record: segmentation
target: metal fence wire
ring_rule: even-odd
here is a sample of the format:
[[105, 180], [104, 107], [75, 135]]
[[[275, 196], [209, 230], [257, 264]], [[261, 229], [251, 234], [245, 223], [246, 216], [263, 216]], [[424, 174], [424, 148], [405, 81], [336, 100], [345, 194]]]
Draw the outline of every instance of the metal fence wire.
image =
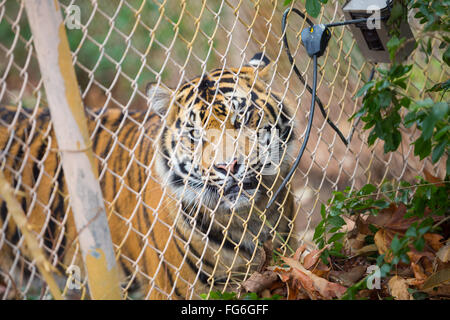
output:
[[[284, 1], [196, 0], [115, 0], [111, 1], [61, 0], [59, 4], [64, 18], [74, 67], [87, 117], [116, 258], [121, 269], [121, 287], [124, 298], [196, 299], [212, 291], [238, 291], [241, 283], [251, 275], [261, 261], [262, 243], [271, 239], [283, 254], [303, 243], [310, 245], [314, 227], [320, 219], [320, 206], [330, 198], [332, 191], [347, 187], [358, 188], [367, 183], [380, 184], [386, 180], [411, 180], [425, 169], [436, 175], [444, 174], [445, 166], [414, 158], [412, 144], [417, 134], [413, 128], [404, 132], [399, 152], [384, 154], [382, 142], [367, 146], [368, 134], [354, 121], [347, 120], [360, 108], [361, 98], [353, 98], [367, 80], [374, 65], [365, 61], [348, 27], [333, 28], [330, 43], [323, 57], [319, 59], [317, 92], [329, 116], [347, 136], [355, 126], [352, 142], [346, 147], [320, 115], [315, 117], [306, 151], [291, 183], [269, 213], [257, 202], [273, 194], [282, 169], [292, 163], [305, 134], [311, 96], [295, 75], [283, 49], [281, 23]], [[70, 198], [65, 185], [58, 147], [47, 110], [48, 102], [23, 1], [3, 0], [0, 5], [0, 169], [14, 189], [32, 230], [49, 261], [56, 269], [57, 279], [66, 297], [85, 298], [89, 296], [78, 240], [84, 233], [74, 230]], [[259, 161], [251, 162], [252, 143], [240, 150], [239, 138], [254, 142], [257, 133], [246, 134], [245, 129], [228, 131], [234, 112], [224, 110], [225, 116], [198, 123], [186, 116], [200, 103], [206, 113], [220, 105], [237, 107], [233, 96], [242, 97], [246, 113], [234, 115], [234, 121], [250, 128], [253, 118], [267, 119], [268, 96], [276, 97], [274, 118], [293, 127], [292, 146], [276, 161], [270, 158], [274, 180], [266, 180]], [[0, 201], [0, 296], [4, 299], [22, 298], [49, 299], [49, 291], [25, 249], [23, 234], [17, 228], [4, 202]], [[427, 98], [426, 89], [448, 78], [450, 73], [439, 58], [439, 50], [432, 39], [433, 53], [429, 58], [417, 48], [408, 59], [413, 66], [406, 90], [415, 98]], [[299, 40], [305, 22], [293, 16], [288, 22], [287, 34], [295, 61], [307, 81], [311, 82], [312, 64]], [[331, 0], [315, 21], [325, 23], [345, 20], [341, 9], [344, 1]], [[198, 139], [213, 147], [211, 153], [195, 162], [195, 150], [184, 149], [186, 142], [199, 146]], [[271, 61], [268, 75], [251, 60], [260, 51]], [[254, 72], [246, 90], [235, 84], [249, 65]], [[230, 137], [232, 157], [222, 157], [220, 145]], [[184, 106], [176, 97], [183, 93], [193, 95]], [[208, 82], [209, 97], [202, 96], [205, 78]], [[171, 105], [178, 113], [165, 110], [163, 103]], [[420, 32], [419, 26], [411, 22], [413, 34]], [[230, 82], [228, 93], [218, 84]], [[216, 137], [209, 136], [205, 130], [216, 129]], [[280, 144], [284, 149], [286, 138], [279, 134]], [[293, 5], [304, 13], [301, 0]], [[261, 93], [267, 101], [258, 100]]]

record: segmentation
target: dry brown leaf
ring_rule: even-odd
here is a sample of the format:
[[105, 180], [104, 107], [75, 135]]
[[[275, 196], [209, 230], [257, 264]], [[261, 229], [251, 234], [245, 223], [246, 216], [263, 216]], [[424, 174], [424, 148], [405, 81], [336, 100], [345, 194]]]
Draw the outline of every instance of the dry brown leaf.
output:
[[425, 274], [423, 269], [419, 264], [412, 262], [411, 263], [411, 267], [413, 271], [415, 278], [421, 281], [422, 281], [427, 279], [427, 275]]
[[308, 255], [305, 256], [302, 263], [305, 268], [310, 270], [314, 265], [316, 265], [319, 260], [320, 256], [324, 250], [328, 248], [330, 246], [325, 246], [325, 247], [319, 250], [315, 250], [311, 251]]
[[297, 249], [293, 257], [296, 260], [300, 260], [301, 257], [304, 251], [306, 250], [307, 246], [304, 244], [298, 248]]
[[[269, 265], [272, 257], [273, 248], [273, 244], [272, 241], [268, 240], [262, 245], [264, 246], [260, 247], [259, 246], [258, 254], [259, 261], [258, 266], [255, 271], [262, 272]], [[258, 260], [255, 260], [255, 262], [258, 261]]]
[[448, 244], [439, 249], [439, 250], [436, 254], [436, 255], [441, 261], [445, 263], [449, 261], [450, 259], [450, 244]]
[[263, 298], [270, 298], [272, 295], [270, 291], [271, 290], [265, 289], [260, 293], [260, 297]]
[[439, 286], [432, 289], [422, 290], [425, 292], [431, 297], [443, 297], [447, 299], [450, 299], [450, 285], [442, 285], [444, 286]]
[[347, 234], [347, 238], [349, 239], [353, 239], [357, 237], [362, 234], [363, 238], [368, 235], [372, 233], [369, 228], [368, 225], [360, 215], [359, 214], [354, 222], [354, 227]]
[[382, 210], [375, 216], [369, 216], [366, 221], [366, 223], [375, 225], [381, 228], [387, 228], [398, 231], [403, 231], [407, 230], [412, 223], [419, 218], [411, 218], [405, 219], [404, 216], [406, 213], [407, 209], [405, 205], [401, 203], [398, 206], [393, 203], [391, 203], [390, 207]]
[[362, 255], [368, 253], [373, 252], [378, 250], [377, 246], [375, 244], [371, 244], [360, 248], [360, 249], [354, 251], [353, 254], [355, 256]]
[[426, 274], [431, 275], [434, 271], [433, 263], [431, 259], [423, 259], [422, 262], [422, 266], [425, 271]]
[[428, 278], [423, 285], [422, 289], [431, 289], [437, 286], [439, 286], [443, 284], [447, 284], [447, 286], [450, 286], [450, 268], [448, 268], [439, 271], [435, 273]]
[[425, 251], [421, 251], [421, 252], [418, 251], [413, 248], [413, 249], [408, 252], [407, 253], [408, 256], [411, 262], [418, 263], [421, 259], [426, 258], [431, 261], [433, 261], [435, 257], [435, 256], [433, 253]]
[[290, 275], [292, 268], [285, 268], [276, 266], [274, 267], [269, 267], [266, 269], [271, 270], [277, 274], [282, 282], [286, 282], [290, 279]]
[[438, 177], [434, 176], [426, 169], [423, 170], [423, 171], [425, 178], [425, 180], [429, 182], [434, 183], [437, 185], [435, 186], [442, 187], [446, 185], [442, 182], [444, 181]]
[[273, 285], [274, 282], [278, 281], [278, 275], [272, 271], [268, 270], [267, 270], [262, 273], [258, 272], [254, 272], [247, 280], [242, 283], [242, 287], [248, 292], [254, 292], [258, 293], [263, 290], [268, 288]]
[[346, 250], [350, 252], [351, 255], [355, 255], [358, 250], [362, 248], [364, 246], [365, 240], [365, 236], [361, 234], [363, 237], [362, 241], [359, 237], [348, 239], [346, 240], [345, 245]]
[[274, 291], [279, 290], [277, 289], [283, 288], [284, 290], [285, 286], [285, 283], [281, 281], [277, 281], [276, 283], [275, 281], [269, 289], [271, 292]]
[[413, 299], [409, 292], [408, 291], [408, 284], [406, 280], [400, 277], [396, 276], [394, 276], [389, 280], [388, 285], [388, 286], [390, 293], [395, 299], [400, 300], [411, 300]]
[[287, 293], [287, 300], [296, 300], [300, 298], [305, 298], [316, 299], [316, 294], [313, 292], [309, 293], [308, 288], [312, 287], [312, 281], [306, 277], [303, 277], [304, 274], [300, 273], [296, 273], [292, 267], [287, 268], [276, 266], [272, 267], [268, 267], [269, 270], [272, 270], [278, 275], [282, 282], [286, 283]]
[[385, 261], [389, 263], [392, 259], [392, 254], [389, 254], [389, 250], [391, 242], [394, 236], [394, 233], [390, 231], [383, 229], [379, 229], [375, 235], [374, 238], [375, 245], [376, 245], [380, 254], [385, 254]]
[[[382, 210], [375, 216], [372, 215], [366, 218], [366, 224], [373, 224], [380, 228], [384, 228], [396, 231], [404, 232], [409, 228], [411, 224], [421, 219], [420, 217], [416, 217], [404, 218], [407, 211], [407, 207], [401, 202], [398, 206], [392, 202], [389, 207]], [[441, 216], [431, 215], [431, 211], [428, 207], [425, 210], [424, 216], [431, 216], [434, 221], [438, 221], [444, 219]]]
[[410, 278], [405, 280], [408, 286], [414, 286], [418, 287], [422, 286], [422, 285], [424, 282], [424, 280], [416, 279], [418, 278]]
[[363, 277], [366, 271], [366, 266], [363, 266], [359, 265], [361, 266], [356, 266], [352, 268], [348, 271], [331, 271], [330, 274], [330, 279], [335, 280], [345, 286], [348, 287], [353, 285]]
[[303, 272], [296, 268], [292, 268], [293, 281], [293, 285], [289, 287], [290, 290], [298, 292], [300, 288], [301, 289], [304, 289], [310, 298], [314, 300], [318, 298], [316, 288], [315, 288], [313, 280], [307, 275]]
[[434, 251], [437, 251], [443, 246], [443, 242], [442, 242], [444, 238], [442, 235], [435, 233], [427, 233], [423, 235], [426, 242]]
[[320, 262], [313, 268], [315, 269], [311, 269], [311, 273], [312, 272], [316, 275], [323, 278], [328, 278], [329, 273], [331, 270], [331, 265], [325, 265], [322, 261], [318, 261]]
[[[363, 254], [366, 252], [364, 248], [366, 243], [366, 237], [374, 233], [369, 229], [368, 224], [359, 214], [356, 220], [354, 229], [349, 232], [346, 237], [345, 246], [345, 251], [349, 253], [349, 255], [354, 256]], [[361, 251], [359, 250], [364, 249]]]
[[293, 268], [293, 275], [297, 277], [297, 279], [301, 281], [302, 285], [305, 284], [310, 291], [311, 289], [311, 282], [312, 280], [313, 289], [319, 293], [323, 298], [328, 299], [339, 297], [343, 295], [347, 289], [339, 284], [330, 282], [327, 280], [316, 275], [310, 271], [305, 268], [301, 263], [291, 258], [287, 257], [281, 257], [287, 264]]
[[280, 282], [278, 283], [283, 285], [282, 287], [278, 287], [274, 289], [271, 289], [272, 296], [274, 295], [278, 295], [283, 297], [287, 297], [288, 293], [287, 295], [288, 289], [286, 283], [282, 283]]

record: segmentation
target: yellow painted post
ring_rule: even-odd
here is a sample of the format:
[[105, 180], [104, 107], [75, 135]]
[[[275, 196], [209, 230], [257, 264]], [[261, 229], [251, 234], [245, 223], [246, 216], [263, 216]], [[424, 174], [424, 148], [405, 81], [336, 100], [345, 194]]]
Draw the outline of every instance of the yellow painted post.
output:
[[95, 299], [121, 299], [118, 269], [116, 263], [101, 190], [98, 181], [98, 173], [94, 159], [84, 110], [73, 65], [65, 28], [57, 0], [25, 0], [25, 5], [49, 105], [50, 112], [61, 156], [64, 174], [70, 196], [70, 202], [79, 236], [79, 241], [88, 277], [88, 281], [91, 297]]
[[7, 181], [2, 171], [0, 171], [0, 196], [5, 202], [9, 213], [12, 217], [23, 236], [31, 259], [35, 261], [37, 267], [43, 279], [47, 284], [51, 294], [55, 300], [62, 300], [63, 298], [59, 289], [58, 285], [52, 275], [54, 268], [46, 258], [43, 250], [33, 232], [31, 232], [32, 228], [19, 202], [15, 197], [14, 190]]

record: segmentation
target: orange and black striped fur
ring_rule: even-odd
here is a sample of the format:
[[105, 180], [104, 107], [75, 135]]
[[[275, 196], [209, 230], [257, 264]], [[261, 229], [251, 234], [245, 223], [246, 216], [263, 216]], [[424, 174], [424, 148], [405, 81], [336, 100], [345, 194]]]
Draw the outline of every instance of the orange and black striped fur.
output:
[[[126, 280], [136, 279], [145, 297], [153, 299], [180, 298], [198, 298], [199, 294], [223, 288], [230, 290], [237, 280], [251, 273], [259, 262], [258, 245], [272, 239], [276, 247], [292, 234], [294, 212], [292, 195], [284, 190], [271, 208], [264, 210], [271, 194], [280, 183], [290, 164], [283, 160], [292, 139], [292, 119], [289, 111], [278, 96], [266, 90], [266, 86], [260, 79], [268, 74], [271, 65], [265, 56], [257, 54], [248, 65], [235, 69], [216, 70], [190, 81], [174, 92], [154, 84], [147, 87], [150, 110], [126, 113], [118, 109], [111, 109], [101, 114], [88, 113], [89, 125], [113, 241]], [[12, 185], [19, 191], [18, 196], [34, 230], [42, 242], [51, 261], [63, 269], [77, 262], [77, 236], [69, 204], [69, 199], [48, 111], [40, 111], [33, 115], [25, 111], [9, 107], [0, 107], [0, 132], [1, 168]], [[0, 200], [1, 219], [0, 240], [0, 267], [4, 271], [13, 270], [12, 247], [18, 245], [20, 234], [8, 214], [5, 204]], [[261, 151], [269, 149], [279, 152], [279, 159]]]

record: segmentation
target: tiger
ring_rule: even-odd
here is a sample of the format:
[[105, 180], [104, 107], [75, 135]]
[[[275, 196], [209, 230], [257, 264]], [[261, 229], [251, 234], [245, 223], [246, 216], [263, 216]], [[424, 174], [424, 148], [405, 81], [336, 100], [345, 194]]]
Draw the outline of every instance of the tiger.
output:
[[[186, 82], [175, 89], [170, 89], [157, 82], [146, 86], [147, 108], [132, 111], [119, 108], [109, 108], [95, 112], [86, 110], [93, 151], [95, 155], [112, 239], [126, 292], [131, 282], [137, 284], [144, 299], [195, 299], [214, 290], [227, 290], [238, 284], [262, 264], [261, 246], [265, 243], [272, 244], [273, 249], [285, 249], [293, 239], [294, 197], [287, 187], [281, 192], [272, 206], [265, 208], [275, 189], [280, 185], [290, 166], [288, 155], [294, 139], [292, 109], [277, 93], [267, 90], [266, 81], [273, 73], [273, 64], [263, 53], [257, 53], [245, 66], [216, 69]], [[18, 192], [17, 196], [35, 233], [41, 241], [50, 260], [63, 273], [72, 264], [81, 265], [75, 226], [57, 144], [47, 109], [29, 111], [5, 106], [0, 109], [0, 124], [1, 169], [10, 183]], [[4, 271], [13, 270], [12, 247], [18, 246], [21, 235], [8, 213], [5, 203], [0, 198], [0, 268]]]

